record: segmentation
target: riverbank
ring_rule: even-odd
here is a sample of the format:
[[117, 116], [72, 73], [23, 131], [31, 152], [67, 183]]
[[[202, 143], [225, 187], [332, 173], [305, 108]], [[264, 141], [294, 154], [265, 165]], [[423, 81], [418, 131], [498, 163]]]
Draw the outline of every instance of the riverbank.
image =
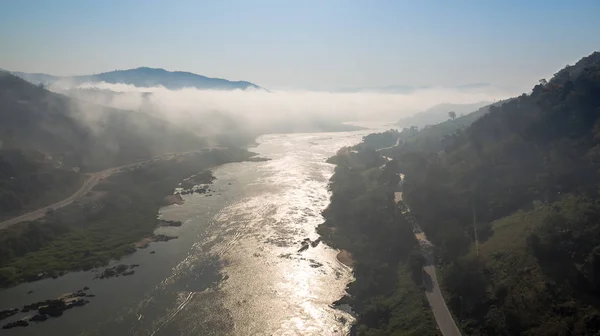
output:
[[438, 335], [434, 318], [428, 306], [423, 289], [417, 281], [413, 280], [409, 257], [413, 251], [418, 250], [418, 244], [412, 232], [412, 227], [403, 214], [403, 210], [394, 203], [394, 195], [399, 181], [398, 172], [394, 164], [367, 146], [354, 146], [341, 149], [336, 156], [327, 161], [336, 165], [335, 172], [330, 180], [331, 200], [330, 204], [323, 214], [325, 221], [317, 230], [327, 244], [340, 250], [337, 257], [340, 262], [352, 267], [355, 279], [347, 288], [347, 295], [334, 304], [349, 304], [358, 317], [353, 328], [356, 335], [386, 334], [419, 335]]
[[338, 261], [347, 266], [352, 268], [353, 267], [355, 262], [353, 258], [351, 253], [346, 250], [341, 250], [337, 255], [336, 257]]
[[[109, 262], [136, 251], [135, 243], [146, 237], [154, 237], [154, 231], [161, 223], [157, 216], [158, 211], [165, 203], [165, 197], [171, 194], [182, 180], [206, 169], [226, 163], [243, 161], [253, 157], [253, 153], [241, 149], [227, 148], [188, 154], [183, 158], [151, 162], [114, 175], [96, 186], [94, 190], [102, 192], [100, 197], [93, 197], [88, 201], [77, 202], [56, 211], [36, 221], [20, 224], [5, 230], [0, 237], [0, 287], [7, 287], [26, 281], [32, 281], [50, 277], [58, 277], [70, 271], [89, 270], [104, 266]], [[203, 173], [203, 177], [209, 176]]]
[[[343, 296], [347, 284], [353, 280], [352, 270], [336, 260], [337, 250], [318, 242], [319, 237], [314, 230], [323, 220], [321, 213], [330, 201], [327, 186], [335, 166], [324, 163], [337, 149], [360, 141], [364, 133], [267, 135], [259, 138], [260, 146], [253, 150], [273, 160], [266, 162], [243, 162], [223, 165], [211, 169], [217, 179], [210, 186], [212, 196], [198, 193], [183, 196], [185, 204], [160, 208], [160, 219], [182, 222], [182, 227], [161, 227], [153, 233], [179, 237], [172, 241], [155, 243], [93, 272], [71, 272], [62, 277], [26, 283], [0, 291], [1, 309], [18, 308], [88, 286], [96, 296], [82, 309], [77, 308], [67, 311], [62, 317], [24, 328], [11, 329], [7, 334], [16, 336], [35, 335], [152, 335], [272, 335], [295, 334], [312, 336], [348, 333], [355, 316], [346, 309], [338, 309], [330, 304]], [[99, 279], [93, 278], [111, 267], [117, 270], [136, 264], [133, 275]], [[309, 248], [303, 252], [298, 252], [306, 238], [310, 238]]]

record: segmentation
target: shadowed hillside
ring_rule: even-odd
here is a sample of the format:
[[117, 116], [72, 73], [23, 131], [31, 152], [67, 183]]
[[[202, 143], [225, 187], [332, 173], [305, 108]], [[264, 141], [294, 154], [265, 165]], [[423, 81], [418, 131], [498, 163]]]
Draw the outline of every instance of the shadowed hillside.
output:
[[85, 170], [95, 170], [175, 151], [197, 148], [206, 145], [203, 141], [192, 134], [162, 120], [142, 113], [115, 109], [71, 99], [59, 94], [53, 93], [6, 73], [0, 73], [0, 138], [4, 149], [22, 149], [35, 150], [44, 154], [58, 166], [79, 167]]
[[440, 262], [444, 267], [443, 282], [449, 295], [449, 305], [459, 319], [466, 333], [473, 335], [592, 335], [598, 330], [600, 318], [600, 302], [598, 256], [600, 233], [597, 222], [600, 217], [600, 173], [600, 53], [597, 52], [558, 72], [550, 81], [543, 80], [526, 94], [493, 108], [470, 126], [426, 147], [410, 147], [409, 141], [385, 152], [400, 162], [400, 170], [405, 173], [404, 196], [413, 213], [431, 241], [437, 246]]
[[5, 72], [0, 73], [0, 214], [4, 218], [63, 199], [75, 191], [85, 178], [79, 173], [94, 171], [151, 158], [157, 155], [203, 148], [208, 142], [160, 119], [141, 113], [114, 109], [74, 100], [46, 90]]

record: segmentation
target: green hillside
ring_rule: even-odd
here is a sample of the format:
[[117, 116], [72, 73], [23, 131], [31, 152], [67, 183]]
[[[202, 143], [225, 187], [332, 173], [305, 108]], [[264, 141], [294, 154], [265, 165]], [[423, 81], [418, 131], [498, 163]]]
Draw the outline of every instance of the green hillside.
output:
[[0, 72], [0, 220], [59, 201], [74, 192], [84, 180], [82, 173], [91, 172], [142, 160], [158, 155], [202, 148], [206, 146], [207, 141], [162, 120], [139, 112], [118, 110], [75, 100], [34, 85], [6, 72]]
[[397, 159], [406, 178], [404, 185], [405, 198], [416, 218], [438, 250], [439, 262], [444, 266], [443, 279], [448, 295], [449, 305], [461, 322], [466, 333], [476, 335], [590, 335], [595, 333], [600, 325], [599, 284], [600, 229], [597, 223], [600, 216], [599, 191], [600, 180], [600, 53], [597, 52], [560, 71], [549, 81], [542, 81], [530, 92], [493, 108], [470, 126], [425, 147], [404, 143], [385, 154]]

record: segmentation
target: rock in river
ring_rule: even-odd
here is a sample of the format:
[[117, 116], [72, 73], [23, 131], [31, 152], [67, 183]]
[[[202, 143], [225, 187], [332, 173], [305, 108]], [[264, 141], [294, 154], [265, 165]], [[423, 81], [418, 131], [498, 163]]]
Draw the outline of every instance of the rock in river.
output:
[[178, 227], [182, 226], [182, 222], [180, 221], [162, 220], [160, 220], [159, 225], [159, 226], [164, 227]]
[[0, 320], [1, 320], [14, 315], [18, 313], [19, 311], [19, 309], [15, 308], [11, 309], [9, 309], [0, 311]]
[[7, 324], [2, 327], [2, 329], [11, 329], [17, 327], [26, 327], [30, 324], [27, 321], [23, 320], [17, 320], [19, 321], [12, 322]]
[[103, 279], [121, 276], [128, 276], [134, 274], [134, 273], [133, 269], [139, 266], [139, 264], [130, 264], [132, 265], [119, 264], [119, 265], [112, 267], [104, 269], [104, 271], [98, 275], [95, 276], [95, 278]]
[[40, 322], [42, 322], [48, 319], [48, 316], [43, 314], [37, 314], [32, 317], [29, 321]]

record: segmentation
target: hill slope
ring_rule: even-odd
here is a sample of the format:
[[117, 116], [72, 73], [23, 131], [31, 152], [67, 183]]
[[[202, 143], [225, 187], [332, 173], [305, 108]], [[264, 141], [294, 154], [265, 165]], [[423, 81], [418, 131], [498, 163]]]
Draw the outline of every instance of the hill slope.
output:
[[6, 148], [11, 148], [35, 150], [44, 153], [58, 163], [71, 167], [98, 169], [129, 162], [172, 151], [193, 148], [205, 145], [200, 139], [163, 120], [141, 113], [110, 108], [72, 99], [40, 88], [7, 73], [0, 73], [0, 139]]
[[523, 95], [493, 108], [462, 132], [456, 133], [439, 145], [440, 151], [426, 151], [408, 148], [403, 144], [387, 153], [397, 159], [406, 176], [404, 195], [414, 215], [432, 242], [439, 248], [438, 253], [444, 269], [444, 283], [450, 298], [449, 305], [460, 320], [466, 333], [473, 335], [594, 335], [600, 325], [600, 230], [598, 224], [600, 213], [600, 53], [597, 52], [560, 71], [548, 82], [543, 81], [533, 88], [531, 95]]
[[448, 119], [448, 113], [452, 111], [458, 116], [462, 114], [468, 114], [473, 112], [490, 104], [490, 102], [481, 101], [483, 102], [479, 102], [470, 104], [439, 104], [409, 117], [404, 118], [397, 122], [396, 125], [404, 127], [408, 127], [412, 126], [423, 127], [429, 125], [434, 125]]
[[477, 120], [487, 114], [492, 107], [499, 106], [513, 99], [511, 99], [500, 101], [493, 104], [484, 106], [473, 112], [459, 117], [453, 120], [447, 120], [438, 124], [433, 125], [429, 125], [421, 129], [415, 126], [408, 128], [403, 128], [401, 132], [397, 135], [398, 146], [382, 149], [381, 151], [384, 155], [392, 157], [398, 157], [405, 153], [417, 152], [428, 153], [436, 153], [444, 149], [449, 142]]
[[157, 155], [206, 147], [205, 141], [192, 134], [162, 120], [142, 113], [109, 108], [71, 99], [62, 95], [50, 92], [5, 72], [0, 72], [0, 212], [4, 217], [58, 200], [75, 190], [83, 178], [79, 172], [93, 171], [150, 158]]
[[77, 84], [95, 82], [104, 82], [112, 84], [127, 84], [139, 87], [146, 87], [163, 86], [169, 89], [179, 89], [189, 87], [201, 89], [214, 89], [223, 90], [246, 89], [250, 88], [255, 89], [261, 89], [258, 85], [245, 81], [231, 81], [224, 79], [207, 77], [188, 72], [174, 71], [173, 72], [158, 68], [140, 67], [135, 69], [119, 70], [91, 75], [63, 77], [55, 76], [44, 74], [33, 74], [21, 72], [14, 72], [13, 74], [22, 78], [35, 84], [43, 83], [50, 84], [62, 81], [77, 85]]

